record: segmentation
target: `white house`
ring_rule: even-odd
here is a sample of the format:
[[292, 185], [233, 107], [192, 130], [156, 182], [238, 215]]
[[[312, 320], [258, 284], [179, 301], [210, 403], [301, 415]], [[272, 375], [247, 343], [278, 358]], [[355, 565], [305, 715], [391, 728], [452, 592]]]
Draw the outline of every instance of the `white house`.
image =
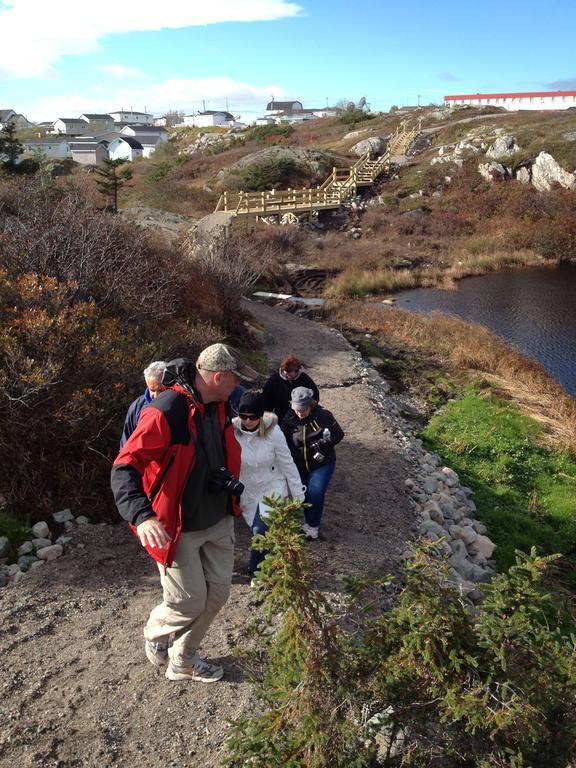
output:
[[113, 119], [115, 123], [128, 124], [153, 125], [153, 115], [148, 113], [123, 110], [110, 112], [110, 115]]
[[542, 92], [529, 92], [488, 94], [448, 95], [444, 97], [444, 104], [451, 107], [464, 105], [481, 107], [488, 106], [495, 106], [503, 108], [509, 111], [529, 110], [536, 111], [550, 111], [563, 110], [572, 107], [576, 107], [576, 91], [546, 91]]
[[64, 159], [71, 156], [71, 152], [69, 142], [63, 138], [56, 137], [49, 139], [39, 139], [27, 140], [22, 142], [24, 149], [23, 155], [36, 156], [40, 155], [48, 159]]
[[108, 146], [108, 155], [111, 160], [116, 160], [120, 159], [128, 161], [132, 161], [143, 156], [143, 147], [141, 143], [133, 137], [124, 135], [112, 140]]
[[215, 126], [226, 127], [233, 127], [235, 123], [234, 116], [226, 111], [207, 110], [206, 111], [184, 116], [184, 125], [192, 127], [211, 127]]
[[82, 135], [85, 131], [87, 126], [86, 121], [80, 118], [59, 118], [53, 122], [53, 127], [50, 133], [57, 134], [66, 134], [71, 136]]
[[85, 121], [94, 132], [95, 133], [112, 130], [114, 129], [114, 119], [110, 114], [89, 113], [85, 113], [80, 116], [81, 120]]
[[73, 140], [69, 142], [72, 159], [80, 164], [93, 165], [102, 165], [104, 160], [108, 158], [108, 142], [97, 138], [89, 137], [82, 137], [78, 140]]
[[149, 157], [155, 150], [158, 144], [168, 141], [168, 133], [166, 129], [161, 127], [140, 126], [130, 125], [121, 129], [120, 136], [129, 136], [136, 139], [142, 145], [143, 151], [143, 157]]

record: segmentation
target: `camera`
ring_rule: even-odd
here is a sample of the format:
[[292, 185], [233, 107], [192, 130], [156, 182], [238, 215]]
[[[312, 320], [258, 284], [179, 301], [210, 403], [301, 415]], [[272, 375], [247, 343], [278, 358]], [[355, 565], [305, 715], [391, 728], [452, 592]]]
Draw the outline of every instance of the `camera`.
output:
[[244, 485], [238, 480], [234, 476], [226, 467], [220, 467], [213, 471], [209, 479], [208, 487], [213, 493], [217, 493], [221, 491], [225, 491], [230, 495], [239, 498], [244, 490]]
[[325, 456], [324, 454], [320, 452], [318, 443], [314, 443], [312, 447], [314, 451], [312, 458], [317, 462], [321, 462], [325, 460]]

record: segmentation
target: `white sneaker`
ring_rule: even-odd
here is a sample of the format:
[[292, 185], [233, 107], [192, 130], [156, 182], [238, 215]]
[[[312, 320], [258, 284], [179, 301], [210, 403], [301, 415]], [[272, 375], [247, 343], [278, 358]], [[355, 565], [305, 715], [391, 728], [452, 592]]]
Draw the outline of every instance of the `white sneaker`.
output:
[[302, 527], [303, 532], [307, 540], [314, 540], [318, 539], [319, 533], [319, 528], [310, 526], [305, 522]]
[[165, 674], [168, 679], [175, 681], [180, 681], [185, 680], [206, 683], [212, 683], [220, 680], [224, 674], [222, 666], [211, 664], [197, 655], [192, 661], [184, 665], [177, 665], [171, 660]]

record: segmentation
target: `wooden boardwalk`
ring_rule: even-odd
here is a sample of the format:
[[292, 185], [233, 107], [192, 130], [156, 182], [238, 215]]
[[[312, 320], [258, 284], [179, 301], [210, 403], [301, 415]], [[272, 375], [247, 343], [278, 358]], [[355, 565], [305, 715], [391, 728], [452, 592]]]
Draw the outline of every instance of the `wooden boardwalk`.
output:
[[255, 192], [223, 192], [214, 212], [227, 212], [237, 215], [253, 215], [259, 218], [289, 214], [296, 216], [300, 213], [311, 213], [340, 207], [344, 201], [355, 195], [358, 188], [372, 185], [378, 176], [389, 169], [392, 156], [405, 154], [409, 146], [420, 132], [420, 125], [409, 128], [404, 121], [390, 138], [386, 151], [378, 158], [372, 159], [369, 151], [348, 169], [334, 169], [330, 175], [319, 187]]

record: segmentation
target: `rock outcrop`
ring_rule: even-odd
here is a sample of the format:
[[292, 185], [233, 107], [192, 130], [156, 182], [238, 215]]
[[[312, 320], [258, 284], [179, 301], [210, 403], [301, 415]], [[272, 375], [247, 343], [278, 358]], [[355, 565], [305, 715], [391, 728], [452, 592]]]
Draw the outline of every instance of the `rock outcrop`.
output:
[[563, 169], [553, 157], [549, 153], [542, 151], [537, 157], [532, 167], [531, 177], [533, 186], [539, 191], [547, 191], [551, 189], [553, 184], [558, 184], [566, 189], [574, 189], [576, 186], [576, 175]]
[[497, 138], [486, 151], [486, 157], [495, 160], [512, 155], [520, 151], [520, 148], [515, 137], [509, 134], [505, 134]]

